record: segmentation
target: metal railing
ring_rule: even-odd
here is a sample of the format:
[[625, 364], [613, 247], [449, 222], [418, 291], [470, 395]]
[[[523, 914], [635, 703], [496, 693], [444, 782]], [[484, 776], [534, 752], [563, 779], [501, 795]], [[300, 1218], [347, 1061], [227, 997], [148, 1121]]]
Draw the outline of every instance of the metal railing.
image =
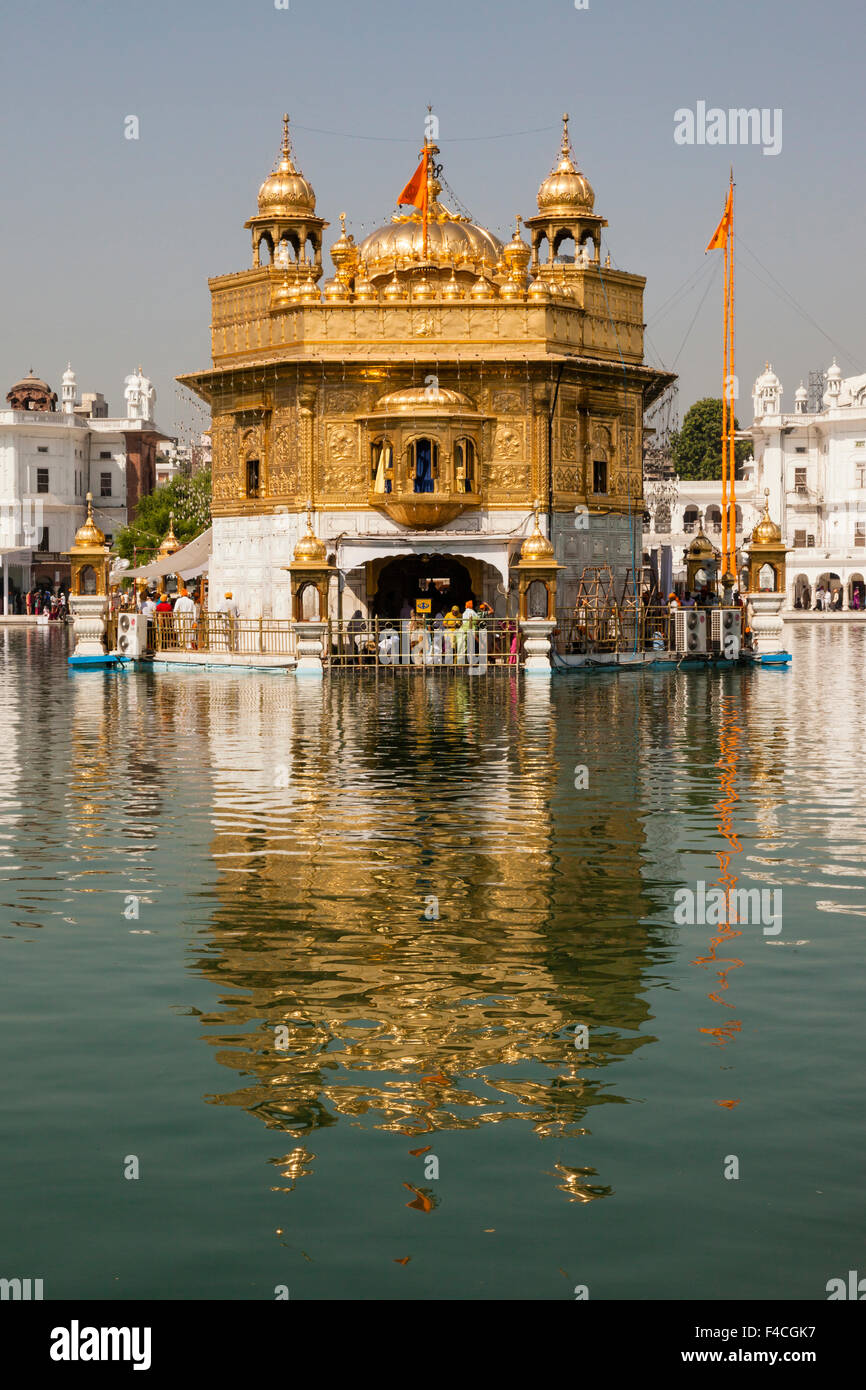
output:
[[474, 667], [504, 671], [513, 670], [524, 664], [523, 639], [517, 619], [488, 619], [472, 627], [447, 628], [430, 622], [414, 623], [409, 619], [372, 618], [329, 621], [323, 660], [332, 668], [362, 668], [456, 670]]
[[229, 614], [203, 613], [197, 617], [157, 612], [149, 625], [150, 643], [155, 652], [176, 651], [191, 651], [240, 656], [294, 656], [297, 652], [292, 622], [286, 619], [260, 618], [237, 618]]

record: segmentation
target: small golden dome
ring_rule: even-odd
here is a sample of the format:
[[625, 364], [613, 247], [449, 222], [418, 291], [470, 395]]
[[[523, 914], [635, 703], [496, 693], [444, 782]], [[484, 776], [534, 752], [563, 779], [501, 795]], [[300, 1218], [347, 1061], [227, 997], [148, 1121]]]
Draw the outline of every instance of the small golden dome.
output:
[[355, 301], [361, 303], [366, 303], [375, 302], [379, 299], [375, 288], [364, 273], [360, 278], [355, 280]]
[[175, 535], [173, 529], [173, 510], [169, 515], [170, 524], [168, 533], [163, 540], [159, 548], [158, 553], [158, 557], [166, 557], [171, 555], [181, 548], [181, 544]]
[[93, 518], [92, 499], [92, 493], [88, 492], [86, 496], [87, 504], [87, 516], [83, 524], [76, 533], [73, 544], [74, 548], [89, 548], [105, 546], [105, 536]]
[[712, 543], [703, 531], [701, 523], [700, 529], [694, 539], [690, 544], [687, 551], [689, 557], [694, 559], [702, 557], [711, 558], [717, 553]]
[[534, 514], [534, 530], [526, 539], [521, 547], [520, 556], [520, 561], [541, 561], [553, 559], [554, 554], [554, 548], [550, 541], [541, 532], [538, 519], [538, 512], [537, 507]]
[[517, 214], [515, 232], [511, 241], [506, 244], [503, 250], [503, 260], [509, 272], [514, 276], [525, 273], [531, 258], [531, 250], [529, 246], [520, 236], [520, 229], [521, 217]]
[[315, 215], [315, 196], [312, 186], [295, 167], [292, 160], [288, 131], [289, 116], [283, 115], [284, 131], [280, 157], [274, 169], [261, 186], [258, 195], [258, 215], [293, 216], [300, 214]]
[[479, 276], [472, 287], [469, 298], [475, 302], [489, 302], [496, 297], [494, 284], [483, 276]]
[[539, 187], [537, 199], [539, 213], [553, 213], [592, 212], [594, 205], [594, 192], [585, 176], [575, 167], [568, 132], [568, 114], [563, 115], [563, 132], [559, 162]]
[[464, 292], [460, 283], [457, 279], [453, 267], [450, 279], [446, 281], [442, 289], [442, 298], [448, 301], [456, 301], [464, 298]]
[[547, 284], [540, 277], [536, 277], [532, 282], [529, 288], [528, 295], [530, 300], [543, 302], [550, 299], [550, 290]]
[[500, 295], [501, 299], [510, 302], [519, 301], [525, 298], [526, 293], [524, 285], [518, 280], [510, 277], [500, 288]]
[[419, 280], [412, 283], [411, 288], [411, 297], [413, 301], [422, 302], [428, 302], [432, 300], [436, 297], [436, 288], [425, 276]]
[[453, 413], [457, 411], [465, 411], [476, 412], [476, 407], [469, 397], [458, 391], [437, 384], [433, 386], [427, 385], [418, 385], [405, 388], [384, 395], [376, 402], [375, 413], [398, 413], [416, 414], [420, 408], [428, 411], [438, 409]]
[[311, 516], [307, 515], [307, 531], [298, 541], [295, 547], [293, 557], [294, 561], [313, 562], [325, 562], [327, 553], [325, 544], [313, 533]]
[[348, 302], [350, 296], [346, 286], [336, 277], [325, 282], [323, 291], [325, 301], [331, 303], [339, 303]]
[[384, 297], [387, 302], [391, 303], [406, 299], [406, 292], [404, 287], [397, 277], [396, 270], [395, 270], [391, 280], [387, 284], [384, 291]]
[[311, 274], [301, 285], [299, 296], [300, 302], [306, 304], [318, 304], [320, 301], [320, 294], [315, 280]]
[[781, 540], [781, 529], [769, 516], [769, 489], [765, 489], [765, 496], [764, 513], [752, 532], [752, 545], [777, 545]]

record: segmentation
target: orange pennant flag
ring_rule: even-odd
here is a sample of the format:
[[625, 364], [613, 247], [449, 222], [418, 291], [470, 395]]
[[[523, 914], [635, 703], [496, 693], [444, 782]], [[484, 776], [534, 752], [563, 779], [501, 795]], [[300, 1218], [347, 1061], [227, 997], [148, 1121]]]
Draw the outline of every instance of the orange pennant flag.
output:
[[398, 205], [407, 204], [423, 209], [426, 204], [427, 192], [427, 158], [426, 152], [415, 172], [396, 200]]
[[723, 249], [727, 246], [728, 236], [731, 228], [733, 212], [733, 187], [731, 186], [728, 191], [727, 199], [724, 213], [706, 249], [708, 251], [714, 249]]

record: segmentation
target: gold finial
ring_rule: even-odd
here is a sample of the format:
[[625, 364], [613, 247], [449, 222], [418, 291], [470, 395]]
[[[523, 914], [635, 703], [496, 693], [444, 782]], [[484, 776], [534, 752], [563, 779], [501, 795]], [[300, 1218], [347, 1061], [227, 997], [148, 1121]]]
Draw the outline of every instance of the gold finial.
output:
[[567, 112], [562, 115], [563, 126], [563, 130], [561, 150], [564, 155], [568, 155], [570, 151], [570, 143], [568, 129], [569, 115]]
[[92, 494], [89, 490], [86, 495], [87, 506], [88, 508], [87, 521], [92, 521]]
[[341, 224], [341, 234], [344, 238], [346, 234], [346, 212], [340, 212], [339, 217]]
[[290, 159], [290, 153], [289, 124], [289, 118], [288, 114], [284, 113], [283, 118], [283, 132], [281, 150], [282, 155], [284, 159]]
[[610, 268], [611, 264], [610, 252], [608, 251], [606, 256], [605, 265], [606, 268]]
[[515, 227], [515, 237], [518, 238], [520, 237], [520, 230], [522, 221], [522, 217], [519, 213], [515, 215], [516, 224]]

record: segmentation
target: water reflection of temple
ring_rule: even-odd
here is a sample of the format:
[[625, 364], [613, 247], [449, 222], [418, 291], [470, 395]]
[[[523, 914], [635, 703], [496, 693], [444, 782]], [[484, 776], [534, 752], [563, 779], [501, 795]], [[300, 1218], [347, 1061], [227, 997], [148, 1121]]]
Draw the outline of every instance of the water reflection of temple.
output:
[[[568, 702], [565, 726], [558, 728], [548, 688], [536, 694], [503, 679], [481, 692], [470, 682], [371, 682], [360, 699], [356, 682], [312, 690], [277, 679], [204, 687], [213, 793], [213, 853], [222, 907], [213, 915], [211, 943], [196, 965], [221, 988], [221, 1000], [204, 1021], [220, 1062], [245, 1076], [242, 1088], [211, 1097], [214, 1102], [244, 1106], [298, 1141], [345, 1118], [411, 1136], [522, 1117], [542, 1136], [580, 1135], [589, 1108], [615, 1098], [607, 1068], [650, 1038], [637, 1034], [650, 1015], [640, 992], [647, 947], [639, 859], [641, 841], [633, 748], [612, 768], [605, 730], [621, 727], [635, 693], [619, 682], [598, 683], [587, 702]], [[553, 1169], [576, 1201], [607, 1193], [561, 1163]], [[579, 748], [598, 774], [587, 791], [574, 789], [574, 717]], [[576, 1024], [590, 1026], [589, 1052], [574, 1049]], [[303, 1148], [301, 1172], [313, 1157]]]

